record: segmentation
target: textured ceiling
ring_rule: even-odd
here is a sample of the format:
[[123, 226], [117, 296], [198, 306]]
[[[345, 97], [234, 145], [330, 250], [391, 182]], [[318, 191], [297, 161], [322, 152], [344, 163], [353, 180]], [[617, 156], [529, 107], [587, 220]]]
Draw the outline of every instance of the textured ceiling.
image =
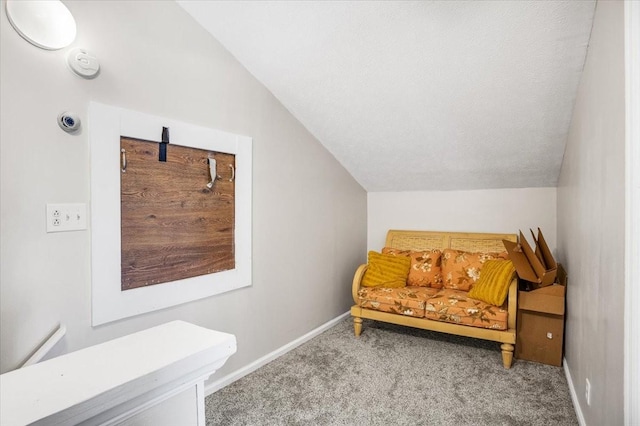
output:
[[231, 1], [181, 1], [177, 2], [230, 51], [332, 153], [367, 191], [437, 190], [556, 186], [577, 88], [585, 58], [595, 6], [595, 1], [427, 1], [417, 2], [309, 1], [255, 2]]

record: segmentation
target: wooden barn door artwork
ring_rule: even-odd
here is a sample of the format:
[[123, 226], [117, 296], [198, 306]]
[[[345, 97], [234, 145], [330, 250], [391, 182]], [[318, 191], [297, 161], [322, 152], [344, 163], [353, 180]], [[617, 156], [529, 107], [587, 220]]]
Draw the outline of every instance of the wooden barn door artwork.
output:
[[[166, 145], [166, 162], [159, 161], [160, 143], [121, 137], [121, 291], [229, 270], [235, 268], [234, 238], [235, 210], [235, 155], [170, 144]], [[207, 185], [211, 180], [208, 158], [215, 158], [218, 177], [210, 189]]]

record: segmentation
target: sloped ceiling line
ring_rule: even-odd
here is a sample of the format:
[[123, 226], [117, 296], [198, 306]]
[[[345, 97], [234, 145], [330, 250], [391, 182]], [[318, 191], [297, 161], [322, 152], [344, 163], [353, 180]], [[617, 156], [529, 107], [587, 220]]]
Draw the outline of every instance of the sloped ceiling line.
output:
[[335, 1], [179, 1], [180, 5], [231, 52], [321, 142], [367, 191], [443, 190], [556, 186], [572, 111], [589, 40], [596, 1], [520, 1], [516, 2], [396, 1], [391, 2]]

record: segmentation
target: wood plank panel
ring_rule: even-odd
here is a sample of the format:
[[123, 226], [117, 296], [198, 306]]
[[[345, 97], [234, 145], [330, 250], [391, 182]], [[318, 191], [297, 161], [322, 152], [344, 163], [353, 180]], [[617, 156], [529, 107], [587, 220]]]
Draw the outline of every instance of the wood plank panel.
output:
[[[167, 148], [167, 162], [158, 161], [159, 143], [121, 137], [121, 149], [125, 150], [127, 169], [121, 176], [121, 288], [125, 290], [218, 272], [235, 268], [234, 236], [235, 212], [235, 182], [230, 181], [232, 171], [230, 165], [235, 168], [235, 155], [169, 144]], [[206, 186], [210, 179], [207, 159], [210, 155], [216, 159], [219, 178], [211, 190]]]

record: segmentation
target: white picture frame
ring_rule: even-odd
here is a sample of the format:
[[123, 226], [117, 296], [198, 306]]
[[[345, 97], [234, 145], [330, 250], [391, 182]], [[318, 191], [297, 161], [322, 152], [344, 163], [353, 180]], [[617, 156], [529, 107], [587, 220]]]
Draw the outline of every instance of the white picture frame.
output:
[[[90, 225], [91, 239], [92, 326], [96, 326], [121, 319], [189, 302], [251, 285], [252, 281], [251, 213], [252, 175], [252, 138], [98, 103], [90, 102], [88, 119], [91, 175]], [[235, 269], [122, 291], [121, 286], [121, 251], [120, 140], [121, 136], [160, 142], [162, 127], [170, 128], [170, 144], [226, 153], [234, 154], [236, 163], [235, 186]]]

